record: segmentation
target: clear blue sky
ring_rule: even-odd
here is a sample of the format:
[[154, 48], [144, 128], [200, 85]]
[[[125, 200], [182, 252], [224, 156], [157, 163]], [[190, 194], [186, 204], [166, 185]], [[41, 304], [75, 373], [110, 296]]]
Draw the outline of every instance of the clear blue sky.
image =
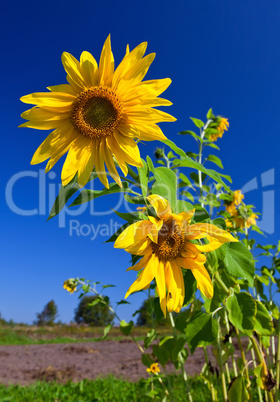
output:
[[[30, 166], [31, 157], [46, 135], [44, 131], [16, 128], [22, 122], [20, 115], [27, 107], [19, 101], [20, 96], [33, 92], [44, 91], [47, 86], [65, 83], [65, 73], [60, 60], [63, 51], [68, 51], [78, 58], [83, 50], [90, 51], [98, 60], [104, 40], [111, 32], [113, 50], [117, 65], [123, 57], [127, 43], [134, 47], [143, 41], [148, 41], [148, 52], [156, 52], [156, 58], [149, 71], [147, 79], [171, 77], [173, 83], [164, 95], [175, 104], [167, 110], [178, 119], [176, 123], [167, 123], [160, 125], [166, 135], [186, 150], [196, 150], [196, 145], [191, 138], [176, 135], [179, 131], [193, 128], [189, 116], [204, 118], [207, 110], [212, 107], [215, 113], [229, 117], [230, 129], [218, 143], [221, 148], [219, 155], [224, 163], [224, 172], [233, 176], [233, 189], [243, 188], [250, 181], [245, 201], [256, 205], [260, 213], [264, 207], [273, 215], [274, 229], [268, 215], [260, 225], [267, 230], [263, 243], [277, 242], [280, 237], [279, 216], [279, 173], [280, 55], [280, 3], [260, 1], [188, 0], [171, 2], [163, 0], [134, 2], [120, 1], [97, 2], [71, 1], [41, 2], [20, 1], [6, 2], [2, 5], [0, 19], [2, 63], [1, 130], [2, 145], [1, 160], [1, 249], [0, 311], [4, 318], [31, 323], [49, 300], [54, 299], [58, 305], [61, 320], [68, 323], [73, 317], [73, 311], [77, 304], [77, 295], [70, 295], [61, 288], [65, 278], [78, 276], [117, 285], [107, 292], [113, 303], [123, 298], [126, 290], [135, 278], [135, 272], [126, 273], [130, 256], [121, 250], [114, 250], [111, 244], [103, 244], [105, 237], [100, 235], [93, 240], [92, 235], [78, 236], [74, 231], [70, 237], [71, 220], [79, 219], [79, 225], [101, 225], [110, 221], [121, 222], [113, 214], [106, 216], [92, 216], [88, 210], [77, 218], [66, 216], [64, 227], [59, 227], [58, 217], [46, 223], [48, 204], [44, 213], [44, 202], [40, 206], [40, 215], [22, 216], [11, 210], [11, 200], [7, 206], [5, 188], [15, 174], [22, 174], [13, 187], [13, 204], [26, 211], [38, 208], [38, 185], [44, 187], [43, 174], [38, 179], [38, 173], [45, 165]], [[135, 309], [139, 308], [144, 294], [130, 295], [131, 306], [120, 306], [119, 314], [128, 320]], [[59, 177], [62, 164], [58, 163], [53, 174], [46, 177], [46, 196], [55, 189], [58, 193]], [[100, 212], [116, 206], [117, 198], [110, 196], [96, 200], [94, 210]], [[139, 146], [142, 155], [151, 154], [159, 143], [155, 142]], [[271, 209], [273, 196], [275, 200], [275, 215]], [[271, 171], [266, 177], [261, 174], [274, 169], [274, 178]]]

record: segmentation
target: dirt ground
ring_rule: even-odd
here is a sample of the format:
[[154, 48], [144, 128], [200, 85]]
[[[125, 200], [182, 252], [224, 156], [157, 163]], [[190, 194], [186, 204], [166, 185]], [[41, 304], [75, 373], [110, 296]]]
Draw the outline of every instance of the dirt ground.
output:
[[[90, 379], [111, 374], [117, 377], [135, 381], [148, 375], [141, 361], [141, 353], [133, 342], [127, 339], [118, 341], [108, 341], [81, 343], [32, 345], [0, 346], [0, 383], [6, 384], [15, 383], [23, 385], [29, 384], [38, 380], [56, 380], [60, 382], [64, 382], [70, 379], [74, 381], [80, 381], [85, 378]], [[189, 356], [185, 366], [187, 374], [193, 375], [199, 373], [205, 362], [203, 348], [197, 348], [194, 354]], [[174, 371], [173, 365], [168, 363], [166, 367], [168, 372]], [[214, 365], [214, 360], [210, 348], [208, 354]]]

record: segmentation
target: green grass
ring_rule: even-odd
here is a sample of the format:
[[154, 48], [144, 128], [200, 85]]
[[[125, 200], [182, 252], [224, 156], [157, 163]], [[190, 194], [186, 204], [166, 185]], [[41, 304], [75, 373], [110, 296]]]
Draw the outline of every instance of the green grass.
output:
[[[75, 325], [71, 326], [63, 325], [57, 325], [46, 327], [40, 327], [24, 325], [16, 326], [0, 326], [0, 345], [21, 345], [40, 344], [63, 343], [90, 342], [99, 341], [103, 336], [103, 328], [97, 327], [92, 327]], [[119, 327], [113, 327], [106, 339], [107, 340], [112, 340], [117, 341], [126, 338], [120, 331]], [[138, 340], [143, 340], [149, 328], [143, 327], [136, 327], [133, 331], [134, 337]], [[161, 331], [167, 334], [171, 331], [168, 328]]]
[[[32, 401], [37, 402], [60, 402], [65, 401], [69, 402], [112, 401], [116, 402], [123, 401], [152, 401], [151, 397], [147, 395], [151, 389], [151, 386], [147, 380], [141, 380], [135, 383], [124, 381], [113, 376], [94, 380], [84, 380], [78, 383], [69, 382], [65, 385], [54, 382], [50, 383], [44, 382], [37, 382], [35, 385], [25, 386], [12, 385], [8, 387], [0, 384], [0, 402], [6, 402], [10, 401], [17, 402], [28, 402]], [[211, 402], [210, 392], [200, 377], [190, 378], [190, 383], [192, 390], [193, 402]], [[182, 382], [181, 377], [175, 376], [169, 376], [169, 380], [173, 387], [173, 397], [175, 401], [186, 401], [186, 394], [182, 387]], [[153, 400], [161, 401], [164, 396], [157, 380], [154, 379], [154, 388], [160, 392]]]

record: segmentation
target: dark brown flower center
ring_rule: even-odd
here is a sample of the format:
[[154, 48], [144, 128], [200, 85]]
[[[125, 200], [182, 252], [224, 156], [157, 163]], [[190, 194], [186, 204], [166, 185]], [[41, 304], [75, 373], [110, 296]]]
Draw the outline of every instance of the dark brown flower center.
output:
[[165, 221], [161, 229], [158, 233], [158, 243], [152, 243], [152, 248], [153, 252], [158, 258], [160, 260], [168, 261], [176, 258], [184, 247], [186, 240], [184, 230], [180, 227], [177, 224], [173, 219], [168, 219], [170, 220]]
[[83, 135], [93, 138], [99, 138], [111, 135], [119, 123], [123, 113], [123, 104], [112, 89], [105, 87], [93, 87], [82, 92], [73, 103], [72, 116], [72, 121], [76, 129]]

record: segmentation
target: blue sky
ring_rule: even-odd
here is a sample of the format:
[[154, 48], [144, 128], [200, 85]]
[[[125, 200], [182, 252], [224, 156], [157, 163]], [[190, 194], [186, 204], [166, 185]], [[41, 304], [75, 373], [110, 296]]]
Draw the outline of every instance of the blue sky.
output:
[[[247, 186], [246, 203], [254, 203], [258, 212], [267, 211], [260, 225], [266, 232], [266, 238], [257, 238], [267, 244], [276, 243], [280, 237], [279, 216], [279, 173], [280, 45], [280, 2], [247, 1], [202, 0], [198, 1], [152, 1], [130, 2], [122, 0], [117, 2], [62, 1], [41, 3], [13, 1], [4, 5], [1, 11], [2, 86], [1, 107], [2, 112], [1, 199], [1, 242], [2, 248], [0, 298], [0, 313], [7, 319], [31, 323], [49, 300], [56, 300], [62, 322], [70, 322], [78, 297], [67, 293], [62, 289], [63, 279], [78, 276], [116, 285], [107, 291], [113, 303], [122, 299], [135, 274], [124, 272], [129, 265], [129, 255], [121, 250], [114, 250], [111, 244], [102, 244], [106, 238], [100, 235], [101, 225], [122, 221], [113, 214], [102, 216], [102, 212], [116, 206], [119, 200], [114, 196], [98, 199], [94, 204], [95, 216], [88, 209], [78, 217], [65, 215], [65, 222], [56, 218], [47, 222], [48, 204], [52, 202], [52, 194], [58, 192], [62, 162], [58, 163], [52, 173], [46, 176], [41, 172], [45, 165], [30, 166], [30, 159], [48, 132], [16, 128], [22, 122], [20, 115], [27, 107], [18, 100], [25, 94], [42, 91], [48, 86], [67, 82], [60, 58], [64, 50], [78, 57], [83, 50], [90, 51], [98, 60], [105, 38], [111, 33], [114, 56], [117, 65], [123, 57], [127, 42], [132, 48], [144, 41], [148, 41], [148, 52], [156, 52], [156, 58], [148, 72], [147, 79], [171, 77], [172, 84], [164, 95], [174, 103], [167, 111], [177, 118], [176, 123], [165, 123], [161, 125], [165, 135], [187, 151], [196, 151], [196, 145], [191, 138], [176, 135], [180, 130], [193, 129], [189, 116], [204, 118], [208, 109], [212, 106], [214, 113], [229, 117], [230, 129], [219, 142], [221, 151], [218, 155], [224, 162], [224, 173], [232, 175], [234, 190]], [[130, 296], [131, 305], [119, 307], [120, 316], [128, 320], [146, 296], [139, 294]], [[99, 228], [99, 235], [93, 240], [93, 233], [79, 236], [73, 228], [78, 218], [79, 226]], [[152, 154], [159, 143], [154, 142], [140, 146], [141, 155]], [[46, 191], [47, 203], [38, 201], [39, 186]], [[26, 210], [39, 209], [33, 212], [26, 216]], [[24, 216], [20, 215], [18, 208], [25, 211]]]

